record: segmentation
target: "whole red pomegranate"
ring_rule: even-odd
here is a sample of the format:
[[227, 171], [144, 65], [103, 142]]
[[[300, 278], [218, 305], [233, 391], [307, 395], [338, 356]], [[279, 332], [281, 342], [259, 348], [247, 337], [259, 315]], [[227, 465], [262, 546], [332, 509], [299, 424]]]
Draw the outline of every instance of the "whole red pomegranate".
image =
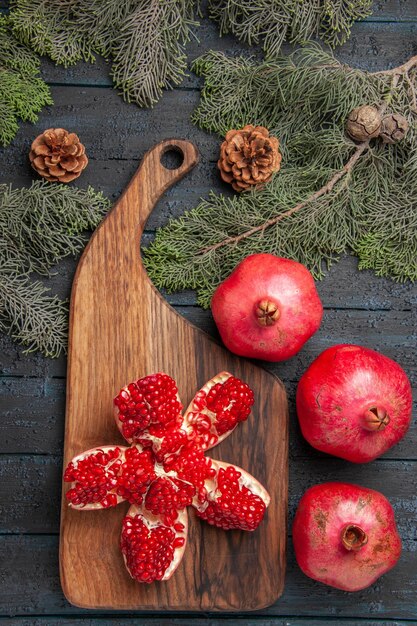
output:
[[323, 310], [311, 273], [301, 264], [292, 260], [278, 257], [270, 254], [255, 254], [245, 258], [235, 269], [230, 276], [221, 283], [213, 295], [211, 304], [212, 312], [223, 342], [230, 351], [241, 356], [272, 361], [282, 361], [295, 355], [320, 326]]
[[329, 482], [311, 487], [302, 497], [295, 516], [293, 527], [293, 541], [297, 562], [304, 573], [311, 578], [342, 590], [357, 591], [368, 587], [397, 563], [401, 552], [401, 540], [397, 531], [393, 509], [385, 496], [374, 490], [347, 483]]
[[404, 371], [396, 362], [377, 352], [360, 346], [340, 344], [325, 350], [310, 366], [299, 381], [296, 397], [297, 413], [303, 435], [312, 446], [324, 452], [358, 463], [371, 461], [384, 453], [404, 436], [410, 424], [412, 403], [411, 385]]

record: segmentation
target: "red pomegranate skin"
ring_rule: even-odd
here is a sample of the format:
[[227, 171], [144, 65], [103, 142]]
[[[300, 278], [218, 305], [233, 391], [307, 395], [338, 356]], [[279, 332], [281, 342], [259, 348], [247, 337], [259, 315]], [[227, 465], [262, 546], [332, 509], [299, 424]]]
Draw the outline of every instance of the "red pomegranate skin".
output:
[[[297, 413], [303, 435], [312, 446], [322, 451], [356, 463], [369, 462], [383, 454], [404, 436], [410, 424], [412, 407], [412, 393], [410, 383], [404, 371], [396, 362], [377, 352], [364, 347], [346, 344], [340, 344], [325, 350], [310, 366], [300, 380], [297, 390], [296, 399]], [[372, 423], [372, 411], [378, 411], [381, 416], [385, 416], [387, 424], [379, 423], [375, 415], [375, 423]]]
[[[232, 352], [241, 356], [275, 362], [285, 360], [295, 355], [309, 338], [318, 330], [322, 319], [323, 308], [317, 292], [313, 277], [307, 268], [298, 262], [268, 254], [255, 254], [247, 257], [237, 266], [230, 276], [221, 283], [213, 295], [211, 305], [213, 316], [224, 344]], [[259, 322], [259, 307], [260, 303], [268, 303], [273, 309], [263, 318], [264, 326]]]
[[[347, 483], [329, 482], [314, 486], [307, 490], [300, 501], [293, 524], [293, 541], [297, 562], [304, 573], [313, 579], [345, 591], [358, 591], [371, 585], [382, 575], [396, 565], [401, 553], [401, 540], [397, 531], [393, 509], [384, 495], [374, 490]], [[353, 537], [354, 541], [345, 543], [346, 539]], [[352, 549], [345, 547], [354, 544]]]

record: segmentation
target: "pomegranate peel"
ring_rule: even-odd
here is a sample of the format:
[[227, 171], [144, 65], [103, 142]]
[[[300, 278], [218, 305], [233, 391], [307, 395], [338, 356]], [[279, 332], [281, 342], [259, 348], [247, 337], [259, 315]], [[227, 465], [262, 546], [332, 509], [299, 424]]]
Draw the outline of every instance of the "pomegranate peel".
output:
[[381, 576], [395, 566], [401, 554], [401, 540], [398, 534], [393, 510], [388, 500], [380, 492], [348, 483], [330, 482], [314, 486], [307, 490], [301, 499], [296, 512], [293, 527], [293, 541], [297, 562], [304, 573], [315, 580], [346, 591], [357, 591], [367, 588]]
[[255, 530], [261, 521], [269, 502], [269, 495], [256, 479], [242, 469], [230, 464], [215, 461], [204, 455], [205, 450], [216, 445], [232, 432], [238, 423], [247, 419], [254, 401], [253, 392], [245, 383], [227, 372], [222, 372], [205, 384], [195, 397], [183, 417], [175, 381], [163, 372], [147, 376], [125, 386], [114, 399], [116, 423], [123, 436], [131, 443], [130, 447], [108, 446], [93, 449], [74, 457], [64, 472], [64, 481], [72, 483], [66, 495], [72, 508], [87, 509], [106, 508], [127, 500], [132, 506], [123, 521], [121, 548], [130, 575], [141, 583], [168, 579], [179, 564], [185, 548], [187, 528], [187, 507], [191, 505], [197, 510], [197, 514], [211, 524], [226, 529]]

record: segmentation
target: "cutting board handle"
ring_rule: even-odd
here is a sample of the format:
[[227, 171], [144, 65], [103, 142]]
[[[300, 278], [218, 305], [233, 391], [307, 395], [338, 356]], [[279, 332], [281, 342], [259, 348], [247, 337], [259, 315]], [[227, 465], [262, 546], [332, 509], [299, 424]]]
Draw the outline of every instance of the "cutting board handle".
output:
[[[135, 235], [141, 235], [148, 218], [158, 200], [168, 188], [187, 174], [199, 162], [199, 153], [196, 147], [192, 142], [181, 139], [168, 139], [161, 142], [149, 150], [144, 156], [140, 166], [132, 178], [125, 192], [114, 209], [123, 213], [123, 218], [128, 222], [139, 219], [138, 230]], [[161, 160], [166, 153], [172, 151], [178, 153], [183, 160], [181, 164], [174, 170], [164, 166]], [[129, 212], [134, 213], [129, 216]]]
[[[113, 277], [118, 276], [132, 277], [133, 268], [137, 268], [139, 275], [135, 280], [150, 283], [148, 276], [142, 265], [139, 251], [142, 234], [149, 216], [158, 201], [167, 189], [186, 175], [199, 162], [199, 151], [192, 142], [181, 139], [168, 139], [161, 142], [146, 152], [139, 167], [131, 179], [126, 189], [107, 216], [93, 234], [85, 249], [78, 265], [73, 284], [73, 294], [86, 265], [91, 269], [85, 270], [92, 275], [99, 273], [107, 276], [106, 286]], [[164, 155], [171, 151], [178, 153], [182, 162], [174, 169], [164, 166], [162, 159]], [[94, 272], [91, 268], [96, 264]]]

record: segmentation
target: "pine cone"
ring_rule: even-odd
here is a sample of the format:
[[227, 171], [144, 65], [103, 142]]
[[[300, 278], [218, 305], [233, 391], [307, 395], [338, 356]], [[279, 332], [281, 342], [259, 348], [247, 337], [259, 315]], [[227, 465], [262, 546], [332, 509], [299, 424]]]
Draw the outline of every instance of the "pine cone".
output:
[[404, 138], [408, 131], [409, 126], [408, 122], [406, 118], [400, 114], [389, 114], [384, 117], [382, 121], [381, 129], [381, 133], [380, 135], [383, 141], [386, 143], [394, 144], [400, 141]]
[[217, 165], [224, 181], [232, 184], [233, 189], [240, 192], [252, 186], [265, 184], [271, 179], [273, 172], [279, 170], [282, 157], [279, 151], [279, 140], [275, 137], [269, 136], [269, 131], [261, 126], [246, 125], [242, 130], [230, 130], [226, 135], [225, 140], [220, 147], [220, 158]]
[[346, 131], [351, 138], [356, 141], [361, 142], [369, 140], [378, 136], [380, 132], [381, 124], [381, 116], [378, 110], [374, 106], [364, 105], [351, 111], [348, 117], [346, 125]]
[[55, 129], [52, 128], [45, 131], [34, 140], [32, 144], [29, 156], [32, 167], [43, 177], [52, 182], [58, 181], [66, 183], [76, 179], [87, 165], [88, 161], [84, 147], [75, 133], [69, 133], [67, 130], [59, 128]]

